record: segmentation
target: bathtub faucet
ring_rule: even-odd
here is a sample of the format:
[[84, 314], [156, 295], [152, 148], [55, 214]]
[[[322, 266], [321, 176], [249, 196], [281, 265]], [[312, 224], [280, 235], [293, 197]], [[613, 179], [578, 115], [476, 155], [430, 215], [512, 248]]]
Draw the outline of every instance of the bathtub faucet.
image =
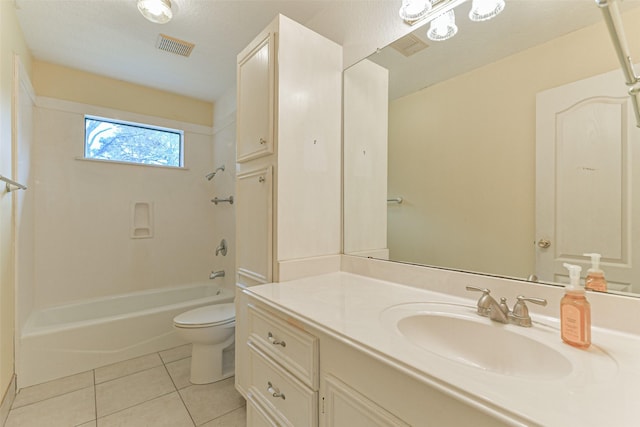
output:
[[225, 277], [225, 273], [224, 270], [219, 270], [221, 271], [212, 271], [209, 278], [212, 279], [214, 279], [220, 277]]

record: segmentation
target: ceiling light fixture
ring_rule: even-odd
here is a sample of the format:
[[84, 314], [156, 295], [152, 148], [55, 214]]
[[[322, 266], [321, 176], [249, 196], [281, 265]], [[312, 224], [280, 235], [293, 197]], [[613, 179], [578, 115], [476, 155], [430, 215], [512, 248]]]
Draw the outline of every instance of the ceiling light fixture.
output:
[[476, 22], [488, 20], [498, 15], [504, 9], [505, 5], [505, 0], [472, 0], [472, 7], [469, 13], [469, 19]]
[[137, 6], [139, 11], [146, 19], [154, 23], [164, 24], [168, 22], [172, 19], [171, 0], [137, 0]]
[[431, 40], [436, 41], [441, 41], [446, 40], [452, 37], [457, 33], [458, 29], [455, 23], [455, 15], [453, 9], [452, 9], [437, 17], [430, 23], [430, 27], [427, 33], [427, 37]]
[[424, 17], [432, 8], [432, 4], [430, 0], [402, 0], [402, 4], [399, 13], [400, 17], [404, 20], [410, 22], [418, 20]]

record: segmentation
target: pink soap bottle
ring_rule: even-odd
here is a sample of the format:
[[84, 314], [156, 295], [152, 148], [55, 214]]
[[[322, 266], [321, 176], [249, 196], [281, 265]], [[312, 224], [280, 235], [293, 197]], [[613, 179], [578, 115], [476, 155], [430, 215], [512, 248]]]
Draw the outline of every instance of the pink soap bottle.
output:
[[569, 270], [570, 284], [565, 286], [566, 292], [560, 303], [561, 337], [564, 342], [570, 345], [580, 348], [588, 348], [591, 343], [591, 324], [590, 305], [585, 296], [585, 291], [580, 284], [580, 277], [581, 267], [565, 263], [563, 266]]
[[591, 257], [592, 266], [587, 271], [587, 275], [585, 281], [585, 288], [589, 290], [604, 292], [608, 291], [607, 290], [607, 282], [604, 276], [604, 272], [599, 266], [601, 255], [597, 253], [586, 253], [582, 255]]

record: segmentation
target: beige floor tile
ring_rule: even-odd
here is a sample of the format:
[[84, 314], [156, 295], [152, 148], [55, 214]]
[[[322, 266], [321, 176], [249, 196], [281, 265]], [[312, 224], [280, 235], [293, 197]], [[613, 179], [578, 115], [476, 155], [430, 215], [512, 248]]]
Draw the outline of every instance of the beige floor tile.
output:
[[211, 384], [201, 385], [193, 385], [179, 391], [190, 414], [197, 426], [219, 417], [245, 405], [243, 397], [235, 390], [234, 383], [234, 377]]
[[181, 399], [177, 392], [175, 392], [154, 399], [128, 409], [98, 419], [97, 427], [139, 427], [143, 426], [158, 427], [193, 427], [194, 424]]
[[244, 406], [231, 412], [204, 424], [200, 427], [246, 427], [247, 423], [246, 418], [246, 407]]
[[192, 385], [189, 380], [190, 376], [191, 357], [172, 362], [165, 365], [177, 389], [182, 389]]
[[191, 344], [187, 344], [160, 352], [160, 356], [165, 364], [172, 362], [189, 357], [191, 357], [191, 348], [192, 348]]
[[16, 408], [57, 396], [88, 387], [93, 385], [94, 379], [92, 370], [86, 372], [70, 376], [21, 389], [15, 398], [12, 408]]
[[97, 427], [97, 421], [95, 420], [93, 420], [87, 423], [82, 424], [76, 427]]
[[95, 419], [95, 407], [94, 386], [85, 388], [35, 403], [17, 408], [10, 411], [5, 427], [67, 427], [80, 425], [89, 421]]
[[98, 418], [102, 417], [174, 391], [175, 388], [164, 366], [154, 368], [96, 385], [96, 401]]
[[96, 384], [101, 383], [125, 376], [151, 368], [162, 365], [162, 361], [157, 353], [150, 354], [110, 365], [95, 369], [95, 380]]

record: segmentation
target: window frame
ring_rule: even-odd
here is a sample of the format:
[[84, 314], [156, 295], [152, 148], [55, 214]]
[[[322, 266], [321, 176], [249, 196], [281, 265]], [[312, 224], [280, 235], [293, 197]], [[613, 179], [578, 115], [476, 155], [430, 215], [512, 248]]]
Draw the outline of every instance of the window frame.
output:
[[[84, 114], [83, 121], [83, 160], [113, 163], [120, 164], [166, 168], [181, 169], [185, 169], [184, 158], [184, 153], [185, 149], [184, 138], [185, 130], [179, 129], [126, 120], [117, 119], [90, 114]], [[97, 158], [88, 156], [87, 135], [87, 119], [108, 123], [128, 126], [170, 133], [179, 135], [180, 140], [179, 153], [179, 165], [160, 164], [146, 163], [116, 159], [109, 159]]]

